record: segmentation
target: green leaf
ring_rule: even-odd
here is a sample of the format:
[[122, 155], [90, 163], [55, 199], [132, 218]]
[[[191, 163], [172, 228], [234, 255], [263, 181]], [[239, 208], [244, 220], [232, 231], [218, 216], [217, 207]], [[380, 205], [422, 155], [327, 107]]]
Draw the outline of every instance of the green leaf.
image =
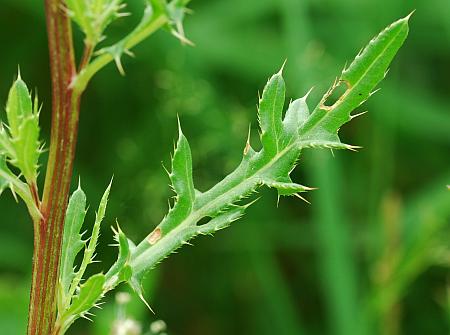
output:
[[41, 151], [40, 148], [39, 135], [40, 129], [38, 123], [38, 116], [36, 115], [25, 118], [19, 128], [20, 135], [12, 140], [16, 155], [14, 160], [11, 160], [11, 163], [17, 166], [21, 171], [28, 183], [32, 184], [36, 182], [38, 170], [38, 162]]
[[21, 79], [20, 72], [16, 81], [15, 81], [10, 89], [7, 102], [6, 109], [7, 118], [11, 135], [14, 138], [20, 137], [20, 128], [24, 120], [29, 117], [33, 114], [32, 100], [25, 82]]
[[97, 274], [90, 277], [85, 283], [80, 286], [79, 294], [74, 297], [70, 308], [66, 311], [65, 315], [67, 316], [74, 317], [85, 316], [88, 311], [97, 304], [98, 300], [102, 298], [104, 293], [103, 287], [105, 283], [105, 276], [102, 274]]
[[94, 34], [88, 13], [89, 9], [88, 1], [84, 0], [66, 0], [66, 4], [68, 11], [69, 15], [79, 26], [86, 36], [93, 36]]
[[192, 161], [191, 150], [188, 142], [180, 127], [179, 129], [179, 137], [172, 161], [172, 172], [170, 176], [174, 190], [177, 195], [177, 204], [179, 207], [183, 207], [183, 212], [187, 213], [191, 210], [195, 197], [195, 192], [192, 173]]
[[[100, 233], [100, 227], [105, 215], [112, 182], [108, 186], [103, 195], [100, 202], [97, 213], [96, 212], [96, 217], [91, 236], [87, 247], [84, 254], [83, 263], [87, 263], [86, 266], [94, 261], [94, 257], [95, 251]], [[81, 271], [82, 269], [84, 274], [84, 267], [82, 263], [80, 270]]]
[[91, 236], [88, 244], [84, 251], [83, 259], [79, 269], [76, 273], [72, 281], [69, 292], [70, 298], [74, 294], [78, 287], [89, 264], [94, 263], [95, 251], [97, 246], [98, 240], [100, 233], [100, 227], [105, 215], [108, 199], [112, 183], [111, 181], [104, 193], [100, 202], [96, 216], [95, 222], [93, 227]]
[[10, 137], [4, 127], [0, 125], [0, 153], [3, 153], [8, 159], [10, 163], [19, 168], [29, 185], [35, 184], [38, 172], [38, 162], [41, 151], [39, 139], [40, 130], [39, 125], [39, 115], [37, 98], [35, 98], [34, 107], [32, 101], [31, 96], [25, 83], [21, 78], [19, 72], [18, 78], [13, 84], [10, 90], [6, 108]]
[[[112, 179], [111, 181], [104, 193], [101, 199], [98, 210], [96, 214], [96, 219], [94, 227], [99, 227], [105, 216], [107, 205], [112, 184]], [[94, 236], [94, 231], [93, 234]], [[97, 236], [98, 238], [98, 233]]]
[[169, 218], [164, 225], [160, 226], [162, 235], [174, 228], [174, 222], [179, 222], [188, 216], [192, 211], [195, 199], [195, 191], [192, 173], [192, 159], [190, 146], [180, 127], [179, 128], [179, 135], [175, 151], [172, 160], [172, 170], [169, 174], [173, 189], [176, 194], [175, 203], [169, 214]]
[[3, 125], [0, 120], [0, 155], [4, 155], [5, 156], [9, 154], [14, 152], [14, 150], [10, 142], [10, 138], [4, 125]]
[[6, 164], [6, 158], [0, 154], [0, 196], [7, 187], [8, 189], [9, 183], [9, 182], [8, 178], [5, 177], [10, 173], [8, 168]]
[[190, 0], [174, 0], [167, 4], [165, 11], [169, 19], [169, 29], [174, 36], [179, 39], [182, 43], [192, 45], [194, 44], [191, 41], [187, 39], [184, 32], [183, 23], [185, 15], [187, 11], [186, 6]]
[[141, 300], [146, 306], [149, 310], [153, 312], [152, 308], [151, 307], [147, 301], [144, 296], [144, 292], [140, 281], [139, 281], [135, 278], [132, 277], [129, 282], [129, 285], [138, 296]]
[[[183, 27], [181, 21], [187, 11], [186, 6], [191, 0], [177, 0], [173, 1], [169, 4], [164, 0], [147, 0], [142, 18], [132, 31], [119, 41], [109, 46], [103, 48], [95, 52], [96, 58], [91, 61], [73, 80], [72, 85], [75, 91], [83, 92], [91, 79], [99, 70], [114, 60], [120, 73], [124, 74], [121, 58], [124, 54], [133, 55], [130, 50], [161, 28], [166, 27], [179, 39], [184, 43], [192, 44], [184, 35]], [[170, 6], [174, 6], [171, 11]], [[118, 16], [124, 15], [119, 13]]]
[[8, 167], [6, 161], [6, 157], [0, 153], [0, 196], [6, 188], [10, 188], [10, 189], [14, 196], [19, 195], [23, 200], [27, 206], [29, 212], [32, 218], [35, 220], [39, 219], [41, 216], [39, 209], [36, 205], [31, 194], [30, 188], [16, 176], [14, 175]]
[[262, 97], [260, 101], [258, 111], [261, 130], [261, 140], [264, 150], [268, 157], [273, 156], [281, 150], [281, 139], [283, 126], [282, 123], [282, 116], [285, 97], [285, 84], [282, 75], [282, 69], [270, 78], [263, 91]]
[[[370, 96], [377, 85], [384, 77], [393, 58], [405, 40], [408, 34], [408, 21], [410, 16], [399, 20], [390, 25], [369, 43], [361, 53], [357, 55], [355, 59], [348, 68], [344, 69], [339, 79], [322, 99], [304, 126], [300, 129], [300, 133], [303, 138], [314, 138], [318, 141], [317, 133], [330, 134], [335, 134], [342, 125], [351, 119], [351, 112], [365, 101]], [[326, 102], [329, 97], [338, 86], [343, 86], [347, 89], [332, 106], [327, 106]]]
[[103, 33], [109, 24], [116, 19], [127, 14], [120, 13], [120, 11], [123, 7], [123, 0], [66, 0], [66, 5], [70, 16], [79, 26], [85, 35], [87, 44], [94, 46], [104, 38]]
[[198, 226], [197, 233], [204, 235], [210, 235], [220, 230], [228, 227], [232, 222], [236, 221], [241, 218], [244, 214], [245, 210], [248, 206], [232, 206], [231, 208], [220, 214], [207, 223], [202, 225]]
[[[102, 298], [104, 294], [115, 287], [118, 283], [130, 280], [133, 271], [128, 264], [130, 257], [130, 248], [134, 246], [120, 229], [115, 230], [115, 239], [118, 243], [119, 249], [119, 255], [117, 260], [106, 275], [102, 274], [97, 274], [91, 277], [82, 285], [83, 277], [89, 264], [94, 262], [96, 248], [100, 233], [100, 226], [105, 216], [109, 196], [112, 183], [111, 181], [104, 193], [99, 204], [94, 225], [89, 242], [83, 240], [80, 231], [84, 221], [86, 212], [86, 197], [80, 186], [71, 196], [66, 215], [61, 262], [60, 281], [58, 295], [58, 316], [56, 322], [56, 326], [63, 330], [63, 334], [77, 318], [90, 316], [89, 309], [97, 305], [98, 300]], [[83, 247], [85, 248], [81, 264], [75, 273], [74, 261]]]
[[[0, 121], [0, 194], [4, 191], [6, 187], [10, 188], [15, 197], [17, 193], [24, 200], [34, 221], [37, 221], [41, 216], [38, 206], [34, 198], [31, 194], [30, 187], [37, 191], [36, 181], [38, 173], [38, 161], [41, 150], [39, 140], [39, 115], [37, 98], [35, 98], [34, 108], [28, 88], [19, 73], [18, 77], [10, 89], [6, 106], [6, 114], [8, 122], [7, 126]], [[13, 165], [20, 170], [21, 175], [17, 176], [8, 168], [8, 164]], [[26, 185], [20, 178], [22, 174], [29, 185]]]
[[70, 301], [71, 297], [69, 294], [70, 287], [75, 275], [75, 261], [76, 257], [81, 250], [85, 246], [86, 242], [82, 240], [82, 235], [80, 233], [86, 214], [86, 196], [80, 186], [72, 195], [70, 199], [66, 214], [63, 237], [60, 274], [60, 283], [62, 292], [60, 292], [61, 298], [61, 306], [58, 308], [66, 308]]
[[282, 147], [285, 147], [290, 144], [294, 141], [298, 139], [299, 134], [298, 133], [299, 128], [306, 122], [310, 115], [308, 106], [306, 101], [308, 94], [303, 97], [295, 100], [290, 103], [284, 118], [283, 121], [283, 143]]
[[302, 185], [294, 183], [289, 179], [291, 178], [288, 178], [284, 181], [272, 181], [264, 183], [269, 187], [276, 188], [278, 191], [279, 195], [286, 196], [290, 196], [295, 195], [302, 192], [306, 192], [314, 189], [303, 185]]
[[130, 259], [131, 252], [130, 251], [130, 247], [128, 239], [118, 225], [117, 230], [113, 228], [114, 234], [114, 240], [118, 243], [119, 253], [117, 260], [106, 274], [106, 287], [113, 287], [117, 285], [117, 281], [127, 281], [131, 277], [131, 273], [129, 273], [131, 269], [127, 268], [128, 263]]
[[[192, 161], [190, 149], [181, 131], [173, 161], [171, 177], [177, 196], [177, 204], [147, 238], [137, 245], [132, 251], [130, 263], [133, 271], [132, 284], [136, 290], [140, 290], [140, 283], [145, 273], [175, 250], [199, 234], [208, 234], [226, 226], [232, 221], [241, 217], [243, 212], [238, 203], [253, 193], [261, 185], [277, 188], [279, 195], [295, 195], [312, 189], [293, 182], [290, 177], [303, 149], [310, 148], [352, 149], [356, 147], [341, 143], [338, 134], [339, 128], [351, 118], [349, 113], [365, 100], [384, 75], [392, 59], [407, 36], [407, 17], [391, 25], [372, 41], [361, 55], [343, 73], [340, 80], [349, 86], [347, 90], [332, 106], [325, 106], [331, 92], [326, 93], [311, 115], [305, 102], [308, 95], [291, 103], [283, 120], [282, 115], [285, 96], [284, 80], [280, 71], [271, 78], [264, 89], [259, 105], [259, 117], [263, 149], [258, 152], [254, 151], [247, 139], [241, 164], [231, 173], [210, 189], [196, 196], [192, 178]], [[203, 218], [212, 218], [207, 224], [197, 225]]]

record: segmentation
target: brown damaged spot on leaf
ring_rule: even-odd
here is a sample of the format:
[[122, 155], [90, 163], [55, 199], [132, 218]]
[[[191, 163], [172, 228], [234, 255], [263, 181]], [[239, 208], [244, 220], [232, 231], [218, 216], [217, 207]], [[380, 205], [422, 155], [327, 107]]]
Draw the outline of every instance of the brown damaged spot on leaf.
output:
[[148, 241], [150, 245], [154, 245], [155, 244], [161, 239], [162, 235], [161, 229], [160, 228], [156, 228], [147, 238], [147, 242]]
[[324, 96], [320, 104], [320, 109], [328, 111], [332, 110], [338, 106], [345, 98], [351, 90], [352, 86], [350, 84], [347, 80], [341, 80], [343, 79], [337, 80], [337, 78], [332, 86]]

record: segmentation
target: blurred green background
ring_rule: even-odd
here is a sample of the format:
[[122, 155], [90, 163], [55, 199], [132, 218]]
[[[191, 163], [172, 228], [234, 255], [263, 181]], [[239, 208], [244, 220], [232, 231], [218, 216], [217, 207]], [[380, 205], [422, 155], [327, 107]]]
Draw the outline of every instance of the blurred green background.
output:
[[[195, 183], [201, 191], [213, 185], [238, 164], [250, 122], [257, 142], [256, 100], [267, 79], [287, 59], [285, 74], [289, 99], [303, 96], [311, 86], [315, 87], [309, 101], [312, 108], [344, 66], [376, 34], [388, 24], [415, 9], [408, 40], [393, 63], [381, 90], [362, 107], [370, 111], [341, 129], [342, 141], [364, 147], [360, 152], [306, 151], [294, 174], [294, 180], [320, 189], [306, 195], [312, 206], [294, 198], [282, 198], [278, 207], [274, 190], [261, 190], [262, 197], [244, 218], [213, 238], [201, 237], [162, 263], [149, 277], [145, 292], [156, 316], [134, 297], [128, 309], [128, 316], [139, 321], [146, 332], [152, 320], [164, 319], [170, 335], [297, 334], [375, 334], [442, 335], [450, 333], [450, 191], [446, 190], [450, 180], [450, 0], [409, 1], [389, 0], [192, 0], [185, 30], [196, 47], [184, 47], [166, 32], [160, 32], [135, 49], [136, 59], [125, 58], [126, 77], [122, 77], [111, 64], [92, 81], [82, 103], [79, 139], [74, 180], [80, 176], [91, 206], [89, 226], [101, 195], [111, 176], [115, 176], [107, 220], [103, 227], [99, 255], [102, 261], [95, 270], [105, 269], [114, 261], [116, 250], [107, 245], [112, 241], [110, 228], [116, 217], [131, 239], [138, 242], [163, 218], [171, 192], [161, 162], [168, 165], [179, 116], [193, 151]], [[43, 0], [2, 0], [0, 8], [0, 104], [4, 107], [9, 87], [20, 63], [22, 75], [31, 88], [37, 88], [43, 105], [42, 126], [45, 140], [49, 138], [50, 88]], [[32, 251], [32, 226], [23, 205], [16, 206], [9, 192], [0, 198], [0, 335], [25, 334]], [[108, 335], [116, 313], [113, 294], [92, 322], [78, 321], [69, 334]], [[110, 29], [111, 40], [124, 34], [138, 20], [143, 1], [129, 1], [132, 16], [117, 22]], [[82, 36], [75, 27], [76, 45], [82, 46]]]

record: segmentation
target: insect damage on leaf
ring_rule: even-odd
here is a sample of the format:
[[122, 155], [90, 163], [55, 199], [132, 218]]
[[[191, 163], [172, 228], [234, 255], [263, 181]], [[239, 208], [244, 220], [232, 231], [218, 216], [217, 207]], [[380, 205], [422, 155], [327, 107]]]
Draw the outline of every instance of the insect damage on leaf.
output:
[[[377, 85], [384, 77], [392, 60], [408, 35], [408, 22], [410, 15], [395, 22], [382, 31], [381, 33], [371, 40], [367, 46], [359, 53], [351, 64], [343, 70], [338, 83], [344, 82], [347, 87], [346, 92], [332, 108], [332, 113], [329, 113], [328, 108], [324, 107], [327, 95], [322, 98], [321, 103], [316, 107], [307, 123], [302, 127], [301, 132], [305, 137], [312, 137], [311, 131], [314, 127], [317, 134], [317, 128], [327, 136], [335, 134], [342, 125], [351, 120], [351, 112], [369, 98]], [[319, 128], [315, 127], [320, 124]]]
[[[351, 112], [368, 98], [384, 75], [390, 63], [408, 34], [408, 17], [394, 23], [379, 34], [351, 64], [323, 97], [319, 104], [310, 112], [307, 103], [308, 94], [290, 103], [284, 116], [283, 111], [285, 100], [285, 85], [281, 69], [269, 79], [259, 100], [258, 115], [262, 147], [261, 151], [254, 151], [248, 138], [243, 150], [243, 157], [240, 165], [220, 182], [205, 192], [195, 192], [192, 176], [192, 160], [189, 145], [181, 130], [174, 156], [172, 160], [172, 171], [169, 175], [176, 195], [175, 205], [153, 232], [132, 251], [130, 264], [133, 271], [132, 286], [140, 289], [140, 283], [145, 273], [175, 250], [199, 234], [211, 234], [243, 216], [245, 209], [252, 203], [245, 205], [240, 204], [259, 187], [263, 185], [277, 189], [279, 196], [295, 196], [305, 199], [299, 194], [313, 189], [291, 181], [290, 174], [295, 167], [303, 149], [310, 148], [323, 148], [355, 150], [357, 147], [342, 143], [339, 138], [338, 131], [341, 126], [352, 118]], [[199, 224], [203, 218], [211, 218], [206, 224]], [[337, 95], [336, 100], [330, 103], [332, 95]]]
[[336, 80], [336, 81], [325, 95], [320, 103], [320, 109], [328, 110], [329, 111], [335, 108], [338, 104], [342, 102], [350, 91], [351, 90], [351, 86], [347, 81], [343, 80]]
[[[179, 135], [171, 162], [171, 169], [168, 173], [175, 196], [175, 201], [159, 225], [136, 247], [118, 227], [115, 231], [115, 239], [119, 247], [118, 259], [106, 274], [98, 274], [88, 279], [85, 284], [80, 285], [86, 266], [92, 262], [95, 248], [98, 239], [100, 223], [104, 216], [110, 187], [106, 190], [99, 207], [91, 239], [85, 249], [83, 261], [75, 276], [71, 273], [69, 263], [73, 268], [73, 258], [80, 246], [80, 221], [84, 216], [84, 203], [79, 193], [72, 196], [81, 198], [77, 206], [69, 204], [69, 209], [76, 208], [77, 215], [68, 215], [74, 221], [67, 226], [72, 228], [66, 241], [74, 241], [74, 249], [65, 251], [67, 262], [64, 273], [70, 273], [66, 280], [73, 278], [69, 292], [71, 304], [61, 313], [65, 326], [79, 317], [86, 316], [89, 308], [93, 307], [104, 294], [126, 280], [145, 303], [142, 281], [146, 273], [166, 257], [198, 235], [210, 235], [226, 227], [243, 216], [246, 209], [257, 200], [247, 200], [260, 186], [275, 188], [280, 196], [295, 196], [304, 199], [300, 194], [314, 189], [292, 181], [290, 174], [296, 166], [303, 149], [310, 148], [354, 149], [355, 147], [341, 142], [338, 135], [339, 128], [351, 119], [353, 110], [368, 98], [384, 75], [390, 63], [408, 34], [408, 17], [396, 22], [379, 34], [351, 64], [311, 112], [307, 104], [308, 92], [304, 97], [291, 101], [283, 117], [285, 101], [285, 84], [281, 70], [269, 79], [259, 100], [258, 113], [262, 150], [256, 151], [252, 148], [249, 135], [244, 147], [242, 160], [238, 167], [221, 181], [205, 192], [197, 191], [194, 187], [191, 148], [179, 124]], [[344, 91], [337, 95], [335, 102], [329, 101], [340, 87]], [[152, 5], [161, 4], [160, 0], [151, 0]]]
[[158, 242], [161, 239], [162, 235], [161, 230], [158, 226], [148, 237], [147, 239], [150, 244], [153, 245]]

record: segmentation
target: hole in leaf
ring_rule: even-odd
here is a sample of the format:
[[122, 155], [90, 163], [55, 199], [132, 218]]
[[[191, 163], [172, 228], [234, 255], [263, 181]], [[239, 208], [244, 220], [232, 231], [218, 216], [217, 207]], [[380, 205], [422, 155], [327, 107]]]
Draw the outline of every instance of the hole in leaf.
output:
[[342, 100], [346, 93], [350, 87], [350, 85], [346, 82], [341, 80], [331, 88], [329, 92], [326, 94], [323, 104], [322, 102], [322, 107], [328, 108], [332, 107], [341, 100]]
[[205, 225], [206, 224], [210, 222], [212, 218], [210, 217], [204, 217], [197, 222], [197, 226]]

